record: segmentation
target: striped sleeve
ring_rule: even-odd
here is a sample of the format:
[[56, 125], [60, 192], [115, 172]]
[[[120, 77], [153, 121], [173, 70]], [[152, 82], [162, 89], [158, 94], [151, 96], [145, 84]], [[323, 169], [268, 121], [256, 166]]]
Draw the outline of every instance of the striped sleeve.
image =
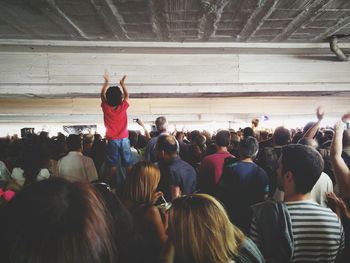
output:
[[257, 228], [257, 224], [256, 219], [257, 218], [253, 217], [251, 222], [249, 234], [249, 238], [253, 241], [260, 250], [262, 249], [261, 244], [260, 238], [259, 235]]

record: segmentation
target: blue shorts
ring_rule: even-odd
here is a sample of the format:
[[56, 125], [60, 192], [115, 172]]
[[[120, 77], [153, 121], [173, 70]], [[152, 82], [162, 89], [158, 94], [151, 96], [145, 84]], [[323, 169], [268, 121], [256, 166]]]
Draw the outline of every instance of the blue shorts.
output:
[[106, 164], [111, 167], [112, 166], [116, 166], [120, 165], [124, 167], [132, 166], [133, 162], [133, 159], [132, 154], [130, 148], [130, 142], [128, 138], [122, 138], [124, 139], [108, 140], [107, 147], [107, 149]]

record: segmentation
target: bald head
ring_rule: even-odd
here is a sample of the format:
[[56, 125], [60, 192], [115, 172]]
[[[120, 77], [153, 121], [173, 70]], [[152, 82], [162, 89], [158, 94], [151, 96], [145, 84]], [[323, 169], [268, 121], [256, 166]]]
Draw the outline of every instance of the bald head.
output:
[[157, 146], [156, 146], [158, 151], [163, 151], [168, 154], [171, 155], [177, 154], [177, 145], [175, 137], [170, 135], [163, 135], [159, 137], [157, 141]]

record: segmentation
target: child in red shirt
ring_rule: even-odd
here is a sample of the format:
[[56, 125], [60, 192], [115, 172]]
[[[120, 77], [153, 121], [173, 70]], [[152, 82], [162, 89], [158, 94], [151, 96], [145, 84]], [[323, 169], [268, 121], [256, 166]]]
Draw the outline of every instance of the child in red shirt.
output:
[[107, 149], [106, 162], [109, 167], [113, 167], [114, 174], [118, 165], [121, 165], [125, 167], [130, 168], [133, 162], [130, 147], [130, 142], [128, 138], [128, 134], [127, 125], [128, 121], [127, 116], [127, 110], [129, 106], [128, 102], [129, 100], [129, 94], [125, 85], [126, 75], [120, 81], [121, 90], [118, 86], [113, 86], [109, 87], [109, 73], [105, 71], [104, 78], [105, 81], [101, 91], [101, 105], [104, 116], [104, 124], [106, 128]]

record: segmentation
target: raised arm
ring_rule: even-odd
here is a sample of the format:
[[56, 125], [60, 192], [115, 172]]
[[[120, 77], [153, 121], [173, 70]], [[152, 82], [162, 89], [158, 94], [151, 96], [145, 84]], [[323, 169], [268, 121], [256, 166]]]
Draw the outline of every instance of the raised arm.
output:
[[139, 125], [143, 128], [145, 135], [145, 136], [149, 141], [151, 138], [150, 133], [148, 131], [145, 127], [143, 122], [141, 121], [143, 120], [137, 119], [136, 121], [138, 125]]
[[310, 128], [307, 130], [303, 136], [303, 138], [314, 138], [317, 132], [321, 122], [324, 117], [325, 112], [321, 106], [320, 105], [317, 109], [316, 113], [318, 121]]
[[101, 95], [101, 100], [102, 102], [106, 102], [107, 101], [106, 96], [106, 92], [109, 86], [109, 74], [107, 70], [106, 69], [103, 77], [104, 79], [104, 83], [102, 87], [100, 97]]
[[124, 99], [127, 103], [129, 100], [129, 94], [127, 89], [125, 85], [125, 82], [126, 76], [125, 74], [121, 80], [120, 79], [120, 84], [122, 88], [124, 95]]
[[335, 128], [334, 126], [335, 131], [331, 146], [330, 152], [330, 156], [332, 167], [334, 171], [334, 176], [335, 174], [337, 185], [338, 183], [342, 194], [349, 199], [350, 195], [350, 172], [348, 168], [341, 155], [342, 155], [342, 149], [343, 127], [343, 123], [339, 121], [339, 122], [336, 123]]

